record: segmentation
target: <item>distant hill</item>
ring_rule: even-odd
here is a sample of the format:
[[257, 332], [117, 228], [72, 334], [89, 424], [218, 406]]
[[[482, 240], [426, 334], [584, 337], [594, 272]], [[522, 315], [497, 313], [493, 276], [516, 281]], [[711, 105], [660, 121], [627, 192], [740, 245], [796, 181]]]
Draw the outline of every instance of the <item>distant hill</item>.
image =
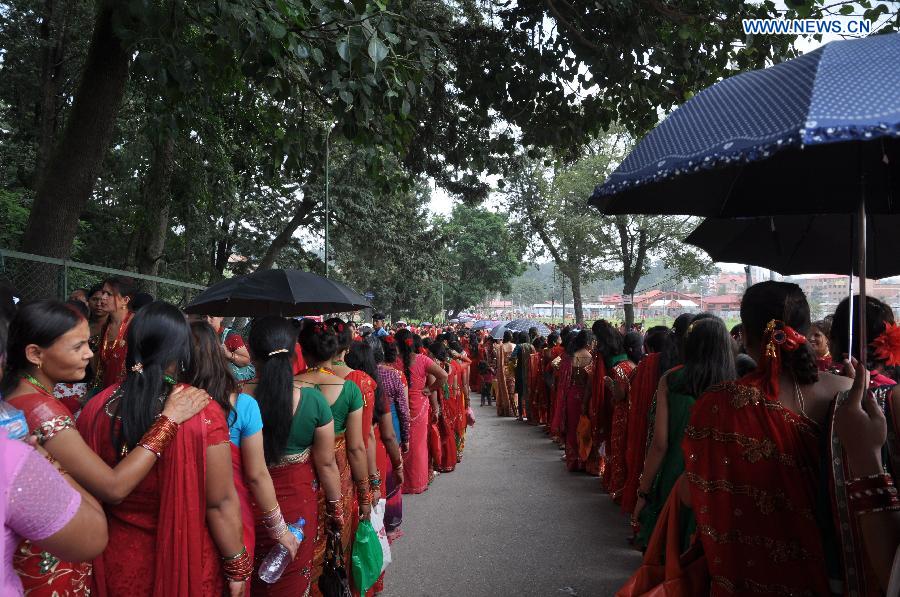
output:
[[[567, 279], [558, 274], [552, 262], [529, 264], [525, 272], [512, 281], [512, 291], [502, 297], [518, 304], [533, 304], [553, 300], [558, 303], [563, 301], [563, 286], [565, 286], [565, 302], [572, 302], [572, 296]], [[619, 278], [610, 280], [597, 280], [583, 285], [582, 297], [585, 302], [595, 302], [599, 295], [621, 293], [623, 286], [623, 280]], [[642, 278], [636, 290], [640, 291], [664, 281], [670, 277], [671, 273], [663, 267], [661, 262], [656, 262], [651, 267], [650, 272]], [[693, 284], [677, 284], [671, 281], [664, 290], [674, 289], [689, 290]]]

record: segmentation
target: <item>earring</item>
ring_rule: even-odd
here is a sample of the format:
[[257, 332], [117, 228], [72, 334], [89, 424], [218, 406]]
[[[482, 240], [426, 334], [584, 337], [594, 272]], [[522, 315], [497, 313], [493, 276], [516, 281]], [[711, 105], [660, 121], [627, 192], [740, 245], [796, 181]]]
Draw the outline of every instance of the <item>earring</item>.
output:
[[42, 369], [42, 362], [39, 362], [38, 365], [39, 370]]

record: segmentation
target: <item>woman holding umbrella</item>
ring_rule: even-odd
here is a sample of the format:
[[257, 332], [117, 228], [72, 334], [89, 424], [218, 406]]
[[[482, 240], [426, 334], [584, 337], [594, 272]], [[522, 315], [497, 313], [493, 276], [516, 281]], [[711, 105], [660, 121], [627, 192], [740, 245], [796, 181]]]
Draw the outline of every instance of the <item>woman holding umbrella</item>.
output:
[[[900, 364], [900, 327], [896, 326], [890, 306], [870, 296], [865, 303], [866, 338], [872, 339], [862, 362], [858, 344], [854, 341], [852, 354], [856, 362], [852, 372], [855, 383], [853, 391], [837, 396], [831, 413], [829, 470], [831, 501], [835, 506], [836, 529], [843, 556], [843, 578], [848, 591], [863, 595], [877, 594], [887, 588], [893, 558], [900, 540], [900, 503], [892, 490], [900, 469], [900, 444], [887, 438], [896, 438], [900, 429], [900, 391], [893, 368]], [[835, 354], [849, 354], [850, 300], [844, 299], [836, 310], [831, 331], [831, 346]], [[853, 297], [853, 327], [859, 329], [861, 311], [859, 297]], [[853, 495], [866, 491], [872, 492], [875, 498], [861, 501]]]

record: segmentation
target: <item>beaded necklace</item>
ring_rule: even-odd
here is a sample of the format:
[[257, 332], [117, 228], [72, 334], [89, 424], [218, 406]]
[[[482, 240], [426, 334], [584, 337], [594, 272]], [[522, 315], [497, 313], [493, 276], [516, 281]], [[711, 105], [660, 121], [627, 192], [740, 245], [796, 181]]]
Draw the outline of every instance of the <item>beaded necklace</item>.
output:
[[328, 375], [337, 376], [336, 372], [328, 367], [321, 366], [319, 367], [312, 367], [307, 369], [307, 372], [320, 372]]
[[346, 365], [345, 361], [341, 360], [337, 360], [330, 363], [334, 366], [346, 366]]
[[50, 397], [54, 397], [52, 393], [45, 385], [30, 374], [27, 374], [23, 376], [22, 375], [22, 379], [31, 385], [36, 389], [40, 391]]

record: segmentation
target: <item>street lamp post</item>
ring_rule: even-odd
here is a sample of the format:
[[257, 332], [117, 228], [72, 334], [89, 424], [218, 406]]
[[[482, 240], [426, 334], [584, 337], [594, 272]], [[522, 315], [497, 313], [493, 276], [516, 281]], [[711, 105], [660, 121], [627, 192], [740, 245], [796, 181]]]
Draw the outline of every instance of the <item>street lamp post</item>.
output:
[[325, 227], [324, 250], [325, 272], [325, 277], [329, 278], [329, 205], [330, 183], [330, 134], [334, 127], [329, 127], [326, 136], [325, 177]]

